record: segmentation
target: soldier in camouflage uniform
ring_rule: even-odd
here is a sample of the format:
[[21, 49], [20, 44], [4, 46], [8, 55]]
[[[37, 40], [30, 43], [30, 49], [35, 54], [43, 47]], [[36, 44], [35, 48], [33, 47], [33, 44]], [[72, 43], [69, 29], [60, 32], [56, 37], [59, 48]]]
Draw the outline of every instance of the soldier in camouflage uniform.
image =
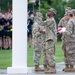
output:
[[[58, 29], [60, 27], [66, 27], [66, 25], [68, 21], [65, 16], [59, 21], [58, 25]], [[72, 9], [70, 7], [66, 7], [65, 10], [65, 14]]]
[[[66, 25], [68, 21], [65, 16], [59, 21], [58, 25], [58, 29], [60, 27], [66, 27]], [[72, 9], [70, 7], [66, 7], [65, 10], [65, 14]]]
[[72, 9], [74, 20], [75, 18], [75, 9]]
[[[59, 21], [58, 25], [58, 29], [60, 26], [61, 28], [64, 27], [66, 28], [68, 21], [68, 19], [66, 15]], [[62, 34], [62, 49], [64, 53], [64, 58], [66, 58], [66, 49], [65, 36], [63, 32]], [[69, 7], [68, 6], [65, 10], [65, 14], [72, 9]], [[69, 65], [65, 64], [66, 67], [69, 67], [67, 66]], [[67, 62], [66, 59], [65, 62]], [[65, 70], [64, 68], [63, 70]]]
[[45, 21], [43, 21], [42, 20], [41, 25], [46, 27], [45, 35], [46, 35], [45, 41], [45, 45], [44, 56], [44, 60], [43, 65], [44, 63], [44, 68], [46, 68], [48, 69], [45, 69], [45, 73], [55, 73], [56, 71], [56, 69], [55, 64], [56, 66], [55, 61], [55, 47], [54, 49], [55, 45], [55, 44], [57, 40], [57, 34], [56, 30], [57, 32], [56, 27], [56, 23], [54, 19], [54, 15], [56, 14], [56, 10], [53, 8], [49, 9], [49, 10], [47, 14], [47, 20]]
[[40, 29], [40, 27], [39, 23], [40, 25], [40, 20], [42, 20], [42, 14], [41, 14], [38, 12], [34, 14], [34, 23], [32, 29], [32, 35], [33, 39], [34, 51], [34, 59], [35, 71], [43, 71], [39, 66], [39, 62], [41, 54], [42, 48], [42, 43]]
[[[59, 27], [66, 27], [66, 25], [68, 21], [65, 17], [65, 16], [64, 14], [64, 17], [59, 21], [58, 26]], [[71, 10], [71, 8], [70, 7], [66, 7], [65, 10], [65, 15], [66, 13]]]
[[65, 39], [65, 49], [66, 47], [65, 56], [65, 65], [66, 63], [64, 70], [66, 72], [75, 72], [74, 66], [75, 62], [75, 21], [73, 17], [73, 13], [70, 11], [66, 13], [66, 15], [69, 20], [67, 24], [66, 31], [62, 33], [65, 35], [64, 41]]
[[44, 71], [46, 71], [48, 70], [46, 63], [48, 62], [45, 60], [46, 59], [45, 56], [44, 57], [45, 53], [45, 49], [46, 37], [46, 26], [41, 26], [40, 32], [41, 34], [42, 41], [42, 45], [43, 49], [42, 47], [43, 51], [43, 54], [44, 58], [43, 56], [44, 61], [43, 59]]

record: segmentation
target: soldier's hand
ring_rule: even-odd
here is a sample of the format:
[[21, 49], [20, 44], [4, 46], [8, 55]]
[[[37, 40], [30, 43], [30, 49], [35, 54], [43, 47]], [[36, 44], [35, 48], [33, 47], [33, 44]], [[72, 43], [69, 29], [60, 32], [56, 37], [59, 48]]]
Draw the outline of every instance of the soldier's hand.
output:
[[61, 31], [62, 29], [63, 28], [59, 27], [57, 32], [60, 34], [63, 33]]
[[40, 30], [40, 33], [45, 34], [45, 31]]
[[48, 15], [46, 20], [49, 21], [50, 17], [49, 19]]
[[61, 28], [62, 27], [58, 28], [58, 33], [60, 34], [66, 31], [66, 28], [65, 27]]

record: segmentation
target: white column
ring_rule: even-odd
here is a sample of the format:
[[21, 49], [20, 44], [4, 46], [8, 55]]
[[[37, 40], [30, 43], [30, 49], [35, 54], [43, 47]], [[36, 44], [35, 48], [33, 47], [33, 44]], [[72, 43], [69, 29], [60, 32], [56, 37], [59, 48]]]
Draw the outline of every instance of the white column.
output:
[[12, 56], [12, 67], [8, 67], [7, 69], [7, 73], [27, 73], [27, 0], [13, 0], [13, 41], [12, 45], [13, 43]]

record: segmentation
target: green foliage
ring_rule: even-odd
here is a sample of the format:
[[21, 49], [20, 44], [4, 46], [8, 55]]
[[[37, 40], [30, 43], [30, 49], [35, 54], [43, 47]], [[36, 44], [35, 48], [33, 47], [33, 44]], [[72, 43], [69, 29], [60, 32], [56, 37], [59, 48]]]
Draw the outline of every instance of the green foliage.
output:
[[[47, 3], [46, 1], [45, 3], [41, 4], [40, 3], [40, 7], [41, 9], [39, 10], [44, 9], [40, 12], [46, 11], [47, 13], [47, 9], [51, 8], [50, 7]], [[44, 4], [44, 5], [43, 6], [43, 4]], [[45, 15], [45, 12], [44, 13]]]
[[75, 8], [75, 0], [69, 0], [67, 3], [66, 0], [40, 0], [40, 4], [39, 7], [36, 9], [34, 10], [39, 10], [39, 8], [40, 6], [40, 12], [44, 15], [44, 19], [45, 19], [45, 15], [48, 9], [52, 8], [51, 7], [56, 9], [57, 12], [57, 16], [56, 14], [55, 18], [58, 25], [59, 20], [63, 17], [65, 12], [64, 12], [66, 7], [68, 7]]
[[3, 12], [7, 12], [7, 7], [9, 3], [11, 9], [12, 11], [12, 0], [0, 0], [0, 10]]
[[51, 7], [55, 8], [57, 12], [57, 15], [55, 17], [57, 24], [62, 17], [63, 17], [64, 13], [64, 6], [62, 1], [60, 0], [51, 0], [52, 2], [52, 3]]
[[[44, 15], [44, 20], [45, 18], [45, 14], [46, 14], [48, 9], [53, 8], [55, 8], [57, 12], [57, 15], [55, 17], [57, 23], [58, 23], [60, 19], [64, 16], [64, 6], [66, 2], [62, 2], [61, 0], [41, 0], [40, 8], [40, 12]], [[49, 1], [50, 1], [50, 2], [49, 3]], [[63, 6], [63, 4], [64, 4], [64, 5]]]
[[[73, 10], [75, 7], [75, 0], [69, 0], [68, 2], [65, 0], [39, 0], [41, 1], [39, 6], [36, 10], [39, 10], [39, 7], [40, 7], [40, 11], [43, 15], [44, 16], [43, 19], [44, 21], [46, 18], [46, 14], [48, 9], [53, 8], [55, 8], [57, 12], [56, 17], [55, 15], [55, 19], [58, 27], [58, 24], [61, 18], [64, 16], [65, 12], [65, 8], [67, 7], [71, 7]], [[59, 35], [58, 40], [61, 40], [61, 36], [60, 37]]]
[[67, 6], [72, 7], [74, 10], [75, 6], [75, 0], [69, 0], [69, 3], [68, 1]]
[[28, 4], [34, 4], [32, 2], [28, 2]]

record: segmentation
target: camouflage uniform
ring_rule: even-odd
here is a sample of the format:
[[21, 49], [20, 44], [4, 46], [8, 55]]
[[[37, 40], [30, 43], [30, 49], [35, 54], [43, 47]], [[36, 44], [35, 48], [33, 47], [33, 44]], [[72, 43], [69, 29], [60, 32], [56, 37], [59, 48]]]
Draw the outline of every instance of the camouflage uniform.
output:
[[66, 21], [64, 16], [59, 22], [58, 27], [66, 27], [67, 21], [67, 19]]
[[43, 64], [48, 66], [49, 67], [55, 67], [55, 57], [54, 59], [55, 55], [55, 48], [54, 47], [57, 40], [56, 32], [57, 34], [56, 29], [56, 23], [53, 17], [49, 18], [51, 19], [41, 22], [41, 25], [45, 26], [46, 28], [45, 36], [46, 34], [45, 38], [46, 36], [45, 41], [45, 45], [44, 56], [44, 60]]
[[[59, 22], [58, 27], [65, 27], [66, 28], [68, 20], [65, 19], [65, 15]], [[66, 47], [65, 40], [65, 36], [62, 32], [62, 49], [64, 53], [64, 57], [65, 55]], [[66, 7], [65, 10], [65, 14], [72, 9], [70, 8], [72, 7]]]
[[[68, 20], [65, 19], [65, 17], [67, 13], [67, 12], [71, 10], [71, 7], [66, 7], [65, 10], [65, 16], [59, 21], [58, 26], [59, 27], [65, 27], [66, 29], [68, 21]], [[61, 37], [62, 41], [62, 49], [64, 53], [64, 58], [66, 58], [66, 49], [65, 36], [63, 32], [62, 35], [62, 39]]]
[[67, 24], [66, 31], [65, 33], [64, 31], [65, 38], [66, 48], [65, 57], [66, 55], [65, 62], [66, 64], [73, 65], [75, 64], [75, 20], [74, 19], [70, 19]]
[[41, 37], [40, 28], [38, 17], [36, 16], [34, 19], [34, 21], [32, 33], [33, 38], [34, 50], [34, 65], [39, 65], [39, 61], [41, 53], [42, 47]]
[[[53, 17], [51, 17], [45, 21], [42, 21], [40, 25], [45, 26], [46, 29], [45, 34], [45, 40], [44, 47], [45, 45], [44, 50], [44, 57], [43, 55], [44, 59], [43, 61], [44, 69], [45, 73], [55, 73], [56, 72], [55, 65], [55, 44], [57, 40], [57, 36], [56, 23]], [[51, 12], [55, 14], [56, 14], [56, 13], [55, 9], [52, 8], [48, 10], [49, 12], [47, 13], [51, 14], [52, 13], [48, 13]]]
[[[68, 21], [64, 19], [66, 18], [64, 17], [63, 17], [59, 22], [58, 27], [66, 27], [66, 25]], [[65, 10], [65, 15], [64, 16], [65, 16], [67, 12], [71, 10], [71, 8], [70, 7], [66, 7]]]
[[[62, 39], [61, 37], [62, 41], [62, 49], [64, 53], [64, 57], [66, 58], [65, 53], [66, 49], [65, 36], [63, 32], [62, 34]], [[64, 16], [59, 22], [58, 27], [65, 27], [66, 28], [68, 20], [67, 19], [66, 21]]]
[[68, 16], [69, 20], [67, 24], [66, 30], [67, 31], [63, 32], [65, 36], [65, 46], [66, 44], [65, 48], [66, 46], [65, 55], [65, 69], [64, 67], [63, 71], [68, 72], [75, 72], [74, 66], [75, 62], [75, 21], [73, 17], [72, 18], [73, 14], [70, 10], [69, 13], [68, 11], [66, 15]]

